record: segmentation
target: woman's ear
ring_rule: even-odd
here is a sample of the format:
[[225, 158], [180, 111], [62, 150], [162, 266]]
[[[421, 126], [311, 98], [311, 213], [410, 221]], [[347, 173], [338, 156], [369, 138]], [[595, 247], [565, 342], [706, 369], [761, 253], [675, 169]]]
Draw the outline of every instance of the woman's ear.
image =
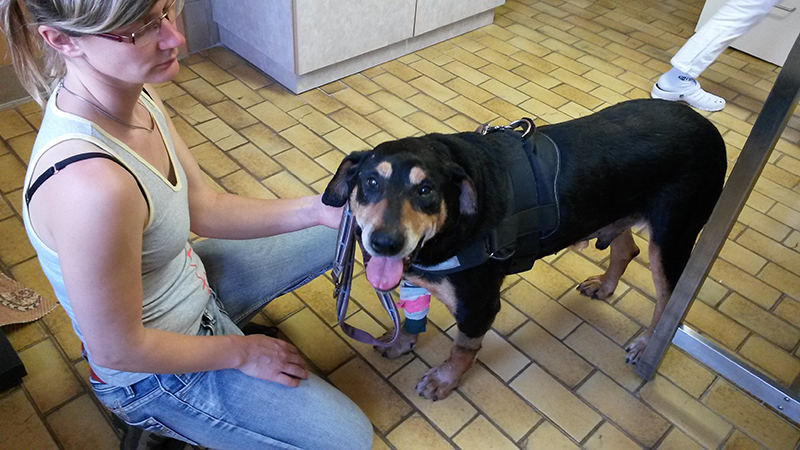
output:
[[45, 25], [40, 25], [37, 30], [47, 45], [67, 57], [74, 57], [82, 55], [82, 50], [77, 39], [53, 27]]

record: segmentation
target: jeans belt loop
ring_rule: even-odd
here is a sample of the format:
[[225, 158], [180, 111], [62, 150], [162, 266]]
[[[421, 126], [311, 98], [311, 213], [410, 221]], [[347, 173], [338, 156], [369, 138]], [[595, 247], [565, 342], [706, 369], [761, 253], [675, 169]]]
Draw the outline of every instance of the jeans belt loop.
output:
[[135, 392], [131, 384], [130, 386], [126, 386], [122, 389], [124, 389], [126, 394], [129, 399], [135, 397]]

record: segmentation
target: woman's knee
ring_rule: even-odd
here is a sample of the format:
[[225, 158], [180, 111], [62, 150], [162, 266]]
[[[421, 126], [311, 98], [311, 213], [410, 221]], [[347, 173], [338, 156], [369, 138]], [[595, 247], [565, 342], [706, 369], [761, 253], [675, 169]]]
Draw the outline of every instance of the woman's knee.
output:
[[325, 265], [330, 263], [334, 260], [337, 243], [336, 242], [338, 231], [324, 226], [318, 226], [307, 230], [307, 236], [303, 237], [310, 254], [315, 255], [315, 259], [319, 261], [319, 264]]
[[352, 450], [371, 449], [374, 435], [372, 424], [366, 415], [354, 403], [351, 408], [345, 408], [339, 411], [340, 415], [329, 435], [333, 437], [328, 440], [328, 448], [333, 449]]

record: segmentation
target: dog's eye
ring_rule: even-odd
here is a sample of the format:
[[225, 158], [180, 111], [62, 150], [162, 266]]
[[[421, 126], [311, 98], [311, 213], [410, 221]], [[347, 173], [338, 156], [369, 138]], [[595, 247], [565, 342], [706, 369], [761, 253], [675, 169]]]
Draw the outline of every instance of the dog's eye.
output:
[[432, 193], [433, 189], [430, 186], [426, 185], [422, 185], [418, 190], [418, 195], [421, 196], [426, 196]]
[[373, 177], [370, 177], [365, 180], [365, 185], [370, 188], [377, 188], [379, 184], [377, 180]]

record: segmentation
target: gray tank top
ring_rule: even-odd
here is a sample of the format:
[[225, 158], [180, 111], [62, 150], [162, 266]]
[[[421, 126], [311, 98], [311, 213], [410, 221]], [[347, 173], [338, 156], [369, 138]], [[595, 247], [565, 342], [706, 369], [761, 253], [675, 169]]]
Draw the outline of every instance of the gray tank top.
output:
[[[55, 102], [57, 90], [48, 101], [42, 123], [34, 145], [25, 180], [23, 197], [32, 184], [32, 172], [42, 155], [53, 146], [66, 140], [78, 139], [90, 142], [111, 155], [134, 175], [141, 186], [149, 209], [149, 218], [143, 234], [141, 273], [143, 288], [142, 320], [145, 327], [185, 334], [197, 335], [203, 313], [211, 295], [206, 279], [204, 266], [189, 244], [189, 212], [186, 175], [177, 158], [165, 118], [149, 96], [143, 93], [139, 98], [158, 124], [154, 132], [160, 132], [173, 167], [176, 181], [174, 185], [153, 167], [124, 144], [90, 121], [58, 109]], [[51, 284], [60, 303], [71, 319], [75, 333], [83, 343], [84, 339], [75, 317], [64, 286], [58, 254], [42, 242], [32, 226], [27, 205], [23, 201], [23, 218], [26, 230], [44, 272]], [[95, 374], [104, 382], [112, 385], [127, 386], [146, 377], [150, 374], [123, 372], [96, 365], [89, 352], [86, 357]]]

